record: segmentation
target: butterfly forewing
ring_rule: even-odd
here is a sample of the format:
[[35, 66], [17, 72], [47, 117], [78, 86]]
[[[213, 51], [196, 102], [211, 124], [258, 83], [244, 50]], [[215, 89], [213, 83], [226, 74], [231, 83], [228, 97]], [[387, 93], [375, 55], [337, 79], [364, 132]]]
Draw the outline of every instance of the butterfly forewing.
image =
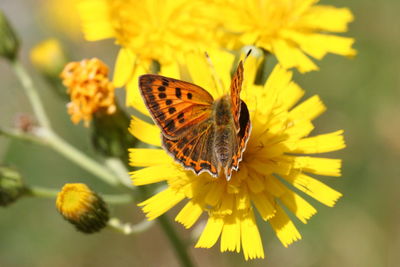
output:
[[240, 61], [236, 71], [233, 76], [232, 79], [230, 87], [231, 101], [231, 110], [236, 128], [237, 131], [239, 131], [240, 125], [239, 121], [241, 105], [240, 94], [242, 88], [243, 78], [243, 65], [242, 61]]
[[196, 85], [186, 82], [158, 75], [144, 75], [139, 78], [139, 85], [141, 93], [148, 108], [157, 125], [161, 128], [163, 134], [171, 139], [175, 139], [179, 137], [185, 132], [195, 125], [209, 118], [212, 111], [211, 106], [213, 102], [212, 96], [204, 89]]

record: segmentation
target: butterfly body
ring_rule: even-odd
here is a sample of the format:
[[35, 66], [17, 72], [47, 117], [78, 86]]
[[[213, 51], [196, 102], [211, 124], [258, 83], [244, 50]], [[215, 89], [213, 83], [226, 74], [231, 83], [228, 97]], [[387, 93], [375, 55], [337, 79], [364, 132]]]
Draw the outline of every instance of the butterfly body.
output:
[[237, 171], [250, 134], [251, 127], [247, 105], [239, 98], [242, 80], [243, 67], [241, 62], [232, 80], [231, 93], [215, 100], [206, 90], [194, 84], [158, 75], [144, 75], [139, 78], [139, 86], [144, 100], [155, 122], [161, 128], [163, 147], [174, 159], [187, 169], [193, 170], [197, 174], [207, 172], [216, 178], [224, 173], [227, 180], [231, 179], [232, 169]]

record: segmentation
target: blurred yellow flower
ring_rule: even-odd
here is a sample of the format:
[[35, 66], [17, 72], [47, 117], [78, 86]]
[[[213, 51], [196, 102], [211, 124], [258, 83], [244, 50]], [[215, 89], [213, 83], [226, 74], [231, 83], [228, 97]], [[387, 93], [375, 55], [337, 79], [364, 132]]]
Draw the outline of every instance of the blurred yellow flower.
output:
[[42, 14], [46, 21], [46, 26], [52, 28], [58, 32], [60, 32], [64, 34], [73, 40], [79, 41], [82, 37], [81, 36], [79, 16], [76, 7], [80, 0], [42, 0], [40, 6]]
[[[139, 204], [150, 220], [157, 218], [182, 201], [186, 204], [174, 219], [188, 228], [192, 227], [204, 212], [208, 215], [207, 223], [195, 247], [210, 248], [220, 239], [220, 251], [243, 251], [245, 259], [264, 258], [264, 251], [254, 213], [256, 209], [263, 220], [269, 222], [282, 244], [286, 246], [302, 237], [284, 210], [289, 210], [304, 224], [317, 210], [298, 194], [297, 189], [331, 208], [342, 195], [311, 176], [314, 175], [340, 177], [341, 160], [317, 157], [309, 154], [316, 154], [339, 150], [345, 147], [341, 129], [335, 132], [309, 137], [314, 127], [312, 121], [327, 109], [317, 95], [297, 104], [305, 92], [291, 80], [292, 73], [277, 65], [264, 86], [253, 85], [260, 59], [250, 56], [245, 63], [245, 79], [241, 96], [249, 108], [252, 125], [252, 132], [238, 172], [234, 172], [231, 180], [215, 178], [206, 173], [197, 176], [191, 171], [185, 170], [170, 157], [161, 147], [161, 134], [159, 128], [133, 116], [130, 131], [136, 138], [157, 148], [130, 148], [130, 165], [144, 168], [131, 172], [133, 183], [138, 186], [166, 181], [168, 185], [164, 190]], [[188, 68], [193, 82], [207, 89], [215, 98], [221, 96], [223, 90], [215, 86], [208, 63], [200, 59], [192, 61]], [[225, 88], [229, 88], [231, 67], [234, 59], [230, 54], [221, 54], [217, 57], [211, 56], [215, 64], [216, 73], [221, 74], [221, 83]]]
[[47, 76], [53, 77], [59, 75], [67, 61], [66, 56], [60, 43], [57, 39], [52, 38], [43, 41], [38, 44], [31, 49], [30, 54], [30, 58], [33, 65], [40, 71]]
[[71, 101], [68, 105], [68, 112], [71, 116], [71, 120], [75, 123], [79, 123], [79, 121], [84, 120], [85, 122], [85, 126], [88, 126], [95, 112], [103, 112], [107, 114], [113, 114], [116, 110], [114, 86], [108, 79], [108, 67], [103, 62], [96, 58], [91, 59], [85, 59], [79, 62], [71, 62], [66, 65], [61, 75], [64, 85], [68, 88], [68, 92], [70, 95]]
[[[87, 40], [94, 41], [109, 38], [115, 38], [117, 44], [122, 47], [117, 58], [113, 82], [117, 88], [131, 82], [130, 87], [137, 87], [137, 77], [145, 73], [154, 72], [154, 62], [158, 62], [162, 72], [176, 77], [179, 72], [179, 62], [186, 63], [186, 55], [194, 53], [203, 53], [216, 43], [213, 30], [215, 26], [209, 18], [209, 14], [207, 7], [202, 1], [196, 0], [191, 1], [183, 0], [146, 0], [142, 1], [130, 0], [83, 0], [79, 5], [79, 11], [82, 21], [83, 31]], [[128, 89], [127, 102], [131, 104], [134, 99], [130, 94]]]
[[245, 0], [240, 1], [232, 0], [208, 0], [210, 5], [214, 5], [216, 18], [220, 21], [224, 33], [221, 41], [230, 48], [235, 48], [245, 45], [255, 45], [275, 55], [282, 66], [286, 68], [296, 67], [300, 72], [305, 72], [319, 69], [308, 56], [321, 60], [328, 52], [344, 56], [353, 56], [357, 53], [352, 47], [355, 39], [329, 34], [330, 32], [337, 33], [346, 32], [348, 23], [354, 19], [350, 9], [323, 5], [315, 5], [318, 0]]

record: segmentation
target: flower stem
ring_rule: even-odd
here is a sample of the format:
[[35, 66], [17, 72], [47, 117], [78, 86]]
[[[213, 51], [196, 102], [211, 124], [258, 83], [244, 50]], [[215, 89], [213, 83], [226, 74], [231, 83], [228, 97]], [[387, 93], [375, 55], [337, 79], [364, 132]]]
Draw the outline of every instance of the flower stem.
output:
[[43, 137], [54, 150], [58, 152], [71, 161], [75, 163], [105, 182], [113, 186], [117, 186], [121, 184], [118, 177], [107, 168], [102, 165], [96, 161], [92, 159], [68, 143], [66, 141], [50, 130], [46, 132], [44, 128], [42, 132]]
[[189, 256], [186, 247], [184, 243], [179, 237], [174, 228], [171, 224], [167, 216], [166, 215], [162, 215], [157, 219], [164, 232], [167, 236], [170, 242], [173, 246], [175, 250], [175, 252], [181, 264], [181, 266], [188, 267], [193, 267], [194, 265]]
[[[49, 198], [53, 199], [57, 197], [59, 190], [55, 189], [37, 186], [29, 186], [27, 189], [27, 195], [30, 196], [45, 198]], [[107, 194], [100, 194], [100, 195], [104, 200], [107, 204], [112, 204], [116, 205], [121, 204], [125, 204], [132, 203], [134, 200], [132, 195], [128, 194], [111, 195]]]
[[16, 60], [12, 61], [12, 65], [17, 76], [21, 82], [25, 91], [25, 92], [29, 99], [32, 105], [34, 111], [41, 126], [48, 128], [51, 128], [50, 122], [47, 116], [40, 98], [37, 91], [34, 86], [32, 80], [21, 63], [17, 58]]
[[143, 220], [143, 221], [136, 224], [123, 223], [117, 218], [111, 218], [108, 222], [108, 226], [113, 229], [125, 235], [128, 235], [137, 234], [145, 231], [154, 225], [154, 221]]

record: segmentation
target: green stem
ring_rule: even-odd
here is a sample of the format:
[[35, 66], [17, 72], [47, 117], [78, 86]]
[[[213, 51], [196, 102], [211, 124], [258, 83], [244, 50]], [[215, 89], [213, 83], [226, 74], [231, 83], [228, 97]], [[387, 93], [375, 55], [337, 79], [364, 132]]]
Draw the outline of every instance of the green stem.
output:
[[35, 114], [41, 126], [48, 128], [52, 127], [51, 126], [50, 122], [44, 109], [43, 105], [36, 89], [33, 84], [32, 80], [21, 63], [17, 58], [16, 60], [12, 61], [12, 65], [16, 74], [21, 82], [25, 91], [25, 92], [29, 99], [32, 105]]
[[74, 147], [61, 138], [56, 134], [50, 130], [42, 129], [41, 134], [44, 140], [56, 151], [71, 161], [75, 163], [105, 182], [113, 186], [117, 186], [121, 184], [118, 177], [107, 168], [102, 165], [96, 161], [92, 159], [79, 150]]
[[193, 267], [194, 265], [189, 256], [186, 247], [183, 242], [179, 237], [173, 226], [171, 224], [167, 216], [166, 215], [162, 215], [157, 219], [164, 232], [167, 236], [170, 242], [173, 246], [175, 250], [175, 252], [181, 264], [181, 266], [189, 267]]
[[[37, 186], [30, 186], [27, 190], [27, 195], [30, 196], [45, 198], [49, 198], [53, 199], [57, 197], [59, 190], [55, 189]], [[134, 200], [132, 196], [133, 195], [127, 194], [114, 195], [106, 194], [100, 194], [100, 195], [104, 200], [107, 204], [112, 204], [116, 205], [121, 204], [125, 204], [132, 203]]]
[[143, 221], [136, 224], [123, 223], [117, 218], [111, 218], [108, 222], [108, 226], [113, 229], [125, 235], [129, 235], [136, 234], [143, 232], [147, 230], [154, 225], [154, 221], [143, 220]]
[[32, 143], [44, 145], [47, 143], [45, 141], [33, 135], [25, 133], [21, 131], [16, 130], [12, 130], [0, 128], [0, 135], [4, 135], [6, 137], [20, 140]]
[[[175, 252], [182, 266], [186, 267], [190, 267], [194, 266], [188, 254], [187, 249], [184, 242], [180, 239], [178, 234], [175, 230], [169, 219], [166, 215], [162, 215], [156, 219], [160, 225], [165, 235], [166, 235], [174, 249]], [[141, 186], [137, 188], [140, 195], [143, 200], [151, 196], [146, 186]]]

